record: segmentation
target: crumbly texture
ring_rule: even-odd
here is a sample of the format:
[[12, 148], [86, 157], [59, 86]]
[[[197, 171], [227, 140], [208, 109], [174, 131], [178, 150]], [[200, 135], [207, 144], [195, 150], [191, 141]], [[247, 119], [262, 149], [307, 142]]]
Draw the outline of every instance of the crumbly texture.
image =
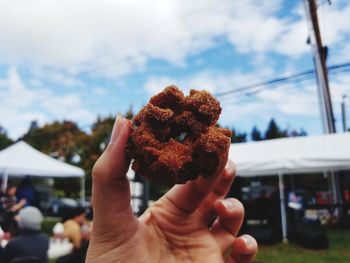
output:
[[174, 86], [168, 86], [160, 93], [152, 97], [149, 102], [134, 118], [134, 128], [128, 141], [127, 152], [130, 158], [134, 159], [132, 169], [137, 173], [142, 175], [149, 180], [155, 182], [176, 184], [195, 179], [199, 176], [207, 177], [214, 176], [224, 166], [225, 156], [230, 145], [231, 131], [227, 129], [215, 127], [222, 109], [219, 103], [211, 94], [206, 91], [191, 90], [189, 96], [184, 96], [181, 90]]

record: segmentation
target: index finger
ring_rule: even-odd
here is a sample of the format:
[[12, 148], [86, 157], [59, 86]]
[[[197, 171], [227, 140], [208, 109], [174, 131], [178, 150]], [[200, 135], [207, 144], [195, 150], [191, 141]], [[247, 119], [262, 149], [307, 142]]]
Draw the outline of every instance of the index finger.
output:
[[130, 204], [130, 191], [129, 182], [126, 175], [130, 161], [125, 153], [125, 149], [130, 130], [130, 122], [123, 118], [118, 117], [116, 121], [113, 129], [111, 141], [106, 149], [95, 165], [93, 169], [92, 199], [94, 212], [94, 226], [93, 237], [98, 238], [105, 236], [109, 236], [113, 232], [117, 237], [119, 232], [124, 231], [135, 226], [132, 222], [136, 222]]

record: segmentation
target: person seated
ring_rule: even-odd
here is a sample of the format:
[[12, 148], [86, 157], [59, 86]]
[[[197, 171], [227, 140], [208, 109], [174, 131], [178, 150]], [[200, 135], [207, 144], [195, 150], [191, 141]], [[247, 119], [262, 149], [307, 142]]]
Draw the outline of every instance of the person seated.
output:
[[69, 241], [73, 243], [73, 246], [75, 250], [79, 250], [82, 246], [85, 241], [86, 241], [83, 237], [82, 232], [82, 228], [86, 223], [86, 216], [85, 209], [81, 207], [77, 207], [77, 208], [72, 209], [69, 216], [66, 219], [63, 224], [64, 228], [64, 237], [68, 239]]
[[49, 237], [45, 234], [41, 232], [41, 226], [43, 219], [41, 212], [35, 207], [29, 206], [20, 210], [18, 217], [18, 221], [20, 229], [20, 234], [16, 237], [10, 240], [6, 247], [4, 249], [2, 253], [0, 263], [7, 263], [19, 258], [34, 258], [38, 259], [42, 263], [47, 263], [48, 261]]
[[38, 207], [39, 203], [39, 196], [37, 191], [32, 183], [32, 182], [29, 176], [27, 176], [22, 180], [18, 186], [16, 194], [18, 200], [26, 200], [26, 206], [33, 206]]
[[53, 239], [56, 240], [61, 240], [61, 242], [64, 238], [64, 227], [62, 222], [57, 222], [53, 227], [52, 231], [53, 235]]
[[86, 232], [86, 226], [88, 226], [87, 222], [86, 217], [85, 209], [81, 207], [77, 207], [72, 209], [69, 214], [64, 221], [63, 225], [64, 229], [64, 238], [67, 238], [73, 245], [73, 250], [70, 255], [64, 256], [58, 259], [57, 262], [63, 263], [70, 262], [75, 263], [84, 262], [88, 245], [89, 240], [89, 236]]
[[14, 213], [16, 213], [22, 208], [27, 204], [25, 203], [27, 203], [25, 199], [17, 199], [16, 195], [17, 193], [17, 187], [14, 185], [9, 185], [6, 190], [5, 194], [1, 197], [1, 203], [3, 208]]
[[26, 199], [20, 199], [19, 202], [16, 196], [17, 191], [17, 187], [14, 185], [8, 185], [4, 194], [1, 196], [0, 201], [0, 211], [1, 209], [0, 222], [1, 226], [5, 232], [9, 232], [11, 236], [15, 236], [18, 234], [19, 228], [18, 230], [18, 225], [15, 219], [15, 217], [20, 209], [22, 209], [26, 204]]

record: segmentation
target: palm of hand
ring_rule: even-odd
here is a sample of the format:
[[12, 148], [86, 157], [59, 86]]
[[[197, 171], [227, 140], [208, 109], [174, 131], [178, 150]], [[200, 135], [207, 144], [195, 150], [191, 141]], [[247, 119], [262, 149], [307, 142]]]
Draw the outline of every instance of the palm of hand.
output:
[[211, 263], [216, 262], [224, 262], [223, 258], [223, 254], [217, 241], [204, 222], [199, 222], [197, 217], [193, 215], [179, 214], [175, 214], [163, 207], [162, 202], [158, 202], [145, 212], [143, 216], [137, 221], [136, 231], [125, 240], [122, 241], [120, 246], [105, 253], [99, 257], [98, 262], [109, 262], [110, 258], [121, 260], [112, 262], [165, 262], [169, 263], [178, 262], [190, 263], [195, 262]]
[[220, 247], [215, 238], [204, 222], [198, 220], [198, 215], [189, 215], [185, 213], [175, 213], [164, 208], [161, 201], [160, 204], [157, 203], [146, 212], [140, 220], [141, 230], [144, 240], [148, 240], [147, 245], [150, 262], [209, 262], [223, 262], [223, 256]]

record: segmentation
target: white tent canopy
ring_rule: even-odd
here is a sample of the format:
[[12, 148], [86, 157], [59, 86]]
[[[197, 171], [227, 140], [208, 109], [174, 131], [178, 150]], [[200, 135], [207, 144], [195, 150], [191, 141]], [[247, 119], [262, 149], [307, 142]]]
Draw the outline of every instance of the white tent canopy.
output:
[[80, 168], [74, 166], [55, 159], [49, 156], [48, 156], [32, 147], [23, 141], [20, 141], [1, 151], [0, 152], [0, 173], [5, 173], [11, 176], [24, 176], [49, 177], [84, 177], [84, 171]]
[[251, 176], [259, 176], [270, 175], [303, 173], [324, 172], [350, 169], [350, 133], [340, 133], [342, 134], [323, 135], [317, 136], [288, 138], [236, 144], [232, 145], [230, 149], [229, 158], [234, 161], [237, 167], [237, 174], [244, 177]]
[[32, 147], [23, 141], [19, 141], [3, 150], [0, 153], [0, 174], [2, 174], [4, 179], [3, 183], [3, 187], [6, 187], [8, 176], [13, 177], [29, 176], [38, 177], [53, 177], [57, 178], [74, 177], [81, 178], [81, 195], [84, 196], [84, 170], [74, 166], [55, 159], [49, 156], [48, 156]]
[[301, 174], [319, 172], [327, 172], [343, 170], [350, 170], [350, 133], [335, 134], [307, 137], [301, 137], [287, 138], [247, 143], [235, 144], [230, 147], [229, 158], [235, 162], [238, 176], [247, 177], [259, 176], [278, 175], [279, 181], [281, 215], [283, 239], [287, 241], [287, 225], [285, 209], [283, 175], [288, 174]]

